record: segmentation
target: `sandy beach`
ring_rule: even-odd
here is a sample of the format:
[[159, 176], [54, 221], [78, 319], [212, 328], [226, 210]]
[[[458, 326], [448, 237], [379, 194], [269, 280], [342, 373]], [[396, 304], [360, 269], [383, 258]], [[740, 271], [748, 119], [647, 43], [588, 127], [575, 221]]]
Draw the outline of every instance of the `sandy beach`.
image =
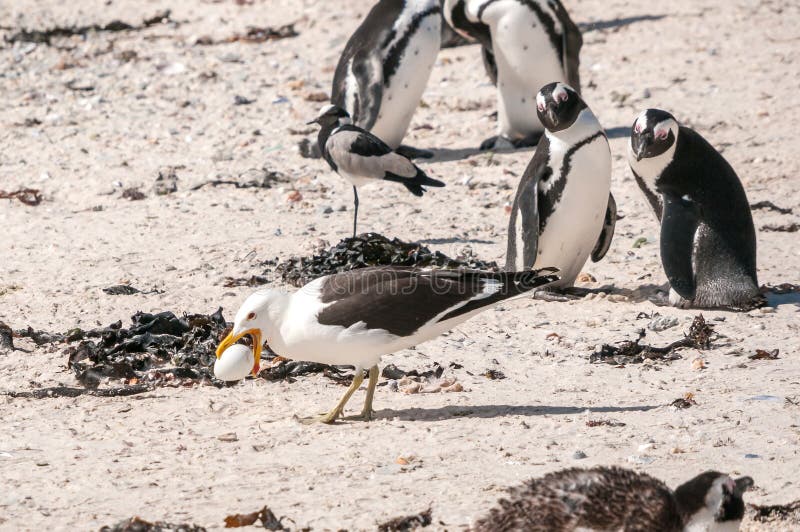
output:
[[[432, 530], [462, 530], [487, 511], [510, 485], [566, 467], [616, 464], [646, 472], [674, 486], [709, 468], [754, 478], [748, 504], [785, 504], [800, 499], [800, 300], [795, 293], [770, 300], [772, 306], [747, 312], [682, 310], [654, 303], [667, 287], [659, 256], [659, 228], [627, 165], [626, 146], [630, 126], [643, 108], [662, 107], [706, 137], [737, 170], [751, 203], [769, 201], [793, 213], [755, 209], [760, 284], [800, 283], [798, 233], [764, 230], [764, 226], [800, 223], [800, 61], [800, 6], [776, 0], [677, 0], [668, 4], [617, 0], [563, 0], [585, 37], [580, 64], [584, 98], [608, 131], [613, 155], [612, 189], [621, 214], [611, 248], [603, 262], [586, 264], [581, 286], [599, 292], [581, 300], [562, 303], [523, 299], [486, 312], [436, 340], [384, 358], [383, 363], [422, 371], [439, 362], [464, 392], [407, 394], [382, 385], [375, 396], [376, 420], [304, 427], [293, 418], [328, 409], [345, 389], [320, 373], [280, 383], [251, 378], [233, 387], [165, 386], [132, 397], [19, 398], [0, 394], [0, 530], [94, 530], [133, 517], [221, 529], [227, 515], [269, 508], [293, 529], [370, 530], [392, 518], [432, 509]], [[77, 7], [52, 0], [15, 0], [0, 6], [0, 190], [40, 189], [44, 200], [37, 206], [0, 198], [0, 320], [12, 328], [61, 332], [105, 326], [144, 312], [212, 313], [220, 307], [229, 321], [253, 287], [225, 287], [226, 278], [262, 274], [264, 261], [306, 254], [351, 235], [352, 189], [321, 160], [303, 158], [296, 145], [316, 132], [306, 124], [324, 103], [341, 49], [372, 3], [367, 1], [85, 0]], [[475, 45], [442, 50], [405, 142], [436, 151], [435, 159], [417, 163], [446, 186], [417, 199], [393, 183], [362, 188], [358, 229], [420, 243], [454, 257], [468, 247], [481, 259], [504, 263], [509, 203], [532, 152], [480, 153], [475, 148], [494, 131], [495, 90], [484, 74], [479, 48]], [[0, 392], [21, 392], [59, 385], [78, 386], [61, 344], [38, 346], [28, 338], [14, 338], [15, 350], [0, 350]], [[590, 364], [589, 356], [603, 345], [635, 339], [646, 328], [645, 342], [661, 347], [681, 338], [699, 313], [715, 328], [710, 350], [682, 349], [678, 360], [641, 364]], [[101, 30], [45, 42], [7, 42], [19, 30], [93, 25]], [[270, 188], [199, 185], [278, 171], [283, 177]], [[255, 43], [244, 38], [250, 26], [278, 28], [291, 23], [298, 36]], [[747, 517], [743, 530], [800, 530], [800, 522], [761, 523]], [[177, 176], [177, 191], [161, 196], [153, 190], [158, 173]], [[109, 296], [102, 288], [129, 283], [143, 293]], [[750, 359], [759, 350], [780, 350], [776, 360]], [[696, 404], [682, 410], [669, 405], [689, 393]], [[122, 21], [138, 28], [107, 32], [111, 21]], [[647, 327], [665, 316], [671, 327], [658, 331]], [[145, 195], [135, 202], [122, 196], [132, 187]], [[364, 398], [360, 390], [348, 407], [355, 414]], [[502, 372], [504, 379], [488, 379], [487, 369]]]

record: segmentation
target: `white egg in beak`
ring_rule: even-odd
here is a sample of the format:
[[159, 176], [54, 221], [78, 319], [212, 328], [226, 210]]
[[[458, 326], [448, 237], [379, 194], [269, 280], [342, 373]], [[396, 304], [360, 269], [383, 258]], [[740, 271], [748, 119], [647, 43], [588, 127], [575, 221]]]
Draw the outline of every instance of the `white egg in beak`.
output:
[[227, 381], [234, 381], [244, 379], [252, 370], [254, 366], [254, 356], [250, 347], [242, 344], [233, 344], [224, 351], [214, 364], [214, 373], [217, 378]]

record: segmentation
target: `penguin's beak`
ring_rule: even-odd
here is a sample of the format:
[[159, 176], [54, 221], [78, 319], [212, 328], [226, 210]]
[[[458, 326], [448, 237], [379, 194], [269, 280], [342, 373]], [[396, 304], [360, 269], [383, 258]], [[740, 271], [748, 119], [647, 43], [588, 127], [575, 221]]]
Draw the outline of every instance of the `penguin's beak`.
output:
[[637, 161], [641, 161], [642, 158], [644, 158], [648, 143], [645, 135], [637, 135], [631, 139], [632, 147], [633, 152]]
[[735, 479], [735, 483], [736, 491], [741, 494], [747, 490], [755, 484], [752, 478], [747, 476]]
[[558, 116], [556, 112], [555, 106], [551, 104], [547, 106], [546, 112], [548, 119], [554, 127], [559, 126], [559, 121]]

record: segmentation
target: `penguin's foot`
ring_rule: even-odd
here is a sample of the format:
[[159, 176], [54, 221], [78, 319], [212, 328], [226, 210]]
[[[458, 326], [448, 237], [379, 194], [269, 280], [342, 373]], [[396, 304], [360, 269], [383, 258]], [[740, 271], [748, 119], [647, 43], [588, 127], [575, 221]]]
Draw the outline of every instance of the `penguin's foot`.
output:
[[533, 295], [534, 299], [549, 302], [567, 302], [579, 300], [584, 298], [586, 294], [590, 292], [589, 290], [572, 287], [566, 288], [547, 288], [536, 290]]
[[688, 309], [692, 307], [692, 302], [681, 297], [674, 289], [670, 288], [668, 299], [670, 305], [677, 308], [684, 309]]
[[431, 150], [424, 150], [405, 145], [401, 145], [394, 151], [397, 153], [405, 157], [410, 159], [431, 158], [435, 155]]
[[500, 135], [489, 138], [483, 141], [480, 146], [480, 150], [484, 151], [489, 150], [514, 150], [514, 145], [512, 141]]
[[518, 149], [532, 147], [536, 147], [540, 139], [543, 134], [542, 132], [535, 132], [537, 133], [532, 133], [522, 138], [512, 141], [514, 148]]

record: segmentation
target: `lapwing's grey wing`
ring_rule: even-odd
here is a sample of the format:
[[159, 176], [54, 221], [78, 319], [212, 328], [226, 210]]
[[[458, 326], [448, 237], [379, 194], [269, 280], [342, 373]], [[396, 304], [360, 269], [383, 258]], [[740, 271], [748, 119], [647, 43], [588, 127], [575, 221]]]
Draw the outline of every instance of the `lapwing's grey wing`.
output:
[[387, 173], [401, 177], [414, 178], [417, 174], [417, 167], [406, 158], [396, 153], [387, 145], [377, 137], [359, 127], [347, 125], [334, 130], [328, 139], [325, 146], [325, 152], [335, 164], [339, 172], [344, 172], [351, 175], [367, 178], [384, 179]]
[[687, 300], [691, 300], [695, 298], [696, 286], [693, 265], [693, 256], [695, 235], [699, 224], [699, 219], [695, 202], [669, 194], [663, 194], [664, 203], [663, 216], [661, 224], [660, 248], [662, 264], [671, 286], [680, 296]]
[[[522, 253], [522, 269], [532, 268], [536, 260], [538, 249], [539, 227], [539, 210], [538, 206], [539, 184], [542, 180], [549, 178], [552, 172], [548, 164], [549, 142], [546, 135], [543, 135], [537, 146], [536, 150], [520, 181], [512, 208], [509, 225], [505, 270], [509, 271], [517, 268], [517, 254]], [[517, 236], [519, 230], [523, 245], [523, 250], [517, 250]], [[516, 226], [519, 221], [520, 229]]]
[[551, 270], [515, 272], [487, 272], [463, 270], [421, 270], [403, 267], [384, 266], [354, 270], [329, 276], [322, 283], [320, 289], [321, 302], [326, 305], [319, 313], [317, 319], [322, 325], [338, 325], [346, 328], [357, 324], [368, 329], [381, 329], [400, 337], [412, 336], [420, 327], [442, 322], [497, 303], [558, 280]]
[[593, 262], [599, 262], [606, 254], [611, 244], [613, 238], [617, 216], [617, 206], [613, 194], [609, 193], [609, 198], [603, 226], [601, 233], [593, 250], [591, 256]]

